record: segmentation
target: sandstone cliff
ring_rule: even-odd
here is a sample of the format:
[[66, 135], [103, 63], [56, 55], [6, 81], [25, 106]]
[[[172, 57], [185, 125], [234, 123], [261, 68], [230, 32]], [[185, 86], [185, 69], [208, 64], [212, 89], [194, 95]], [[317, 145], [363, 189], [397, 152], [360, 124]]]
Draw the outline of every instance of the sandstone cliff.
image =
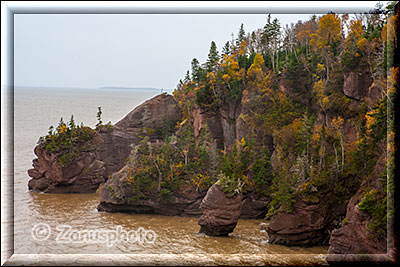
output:
[[39, 145], [34, 149], [35, 153], [38, 158], [33, 160], [33, 168], [27, 172], [33, 179], [29, 181], [29, 189], [47, 193], [88, 193], [95, 192], [101, 183], [105, 181], [110, 174], [121, 169], [125, 164], [133, 145], [137, 145], [143, 135], [149, 136], [152, 141], [158, 140], [163, 138], [163, 134], [172, 129], [171, 125], [175, 125], [180, 118], [180, 110], [172, 96], [165, 94], [161, 94], [147, 101], [133, 110], [121, 120], [112, 127], [103, 126], [98, 128], [91, 142], [92, 143], [89, 151], [82, 150], [79, 157], [66, 166], [61, 165], [56, 161], [63, 155], [63, 151], [56, 153], [51, 153], [45, 150], [43, 145]]

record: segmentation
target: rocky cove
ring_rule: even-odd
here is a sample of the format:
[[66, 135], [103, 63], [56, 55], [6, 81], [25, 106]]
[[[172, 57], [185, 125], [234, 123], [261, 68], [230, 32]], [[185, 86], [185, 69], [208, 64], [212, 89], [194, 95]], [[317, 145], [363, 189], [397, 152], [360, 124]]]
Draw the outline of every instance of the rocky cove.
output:
[[[340, 27], [326, 29], [327, 25], [341, 25], [345, 19], [331, 13], [318, 18], [296, 24], [293, 35], [299, 38], [297, 48], [270, 54], [255, 48], [250, 43], [264, 40], [260, 32], [246, 39], [243, 35], [220, 56], [212, 42], [207, 62], [201, 66], [197, 59], [193, 59], [191, 71], [179, 83], [172, 95], [166, 93], [155, 96], [137, 107], [115, 124], [102, 124], [100, 108], [98, 114], [98, 123], [94, 129], [82, 125], [76, 126], [72, 116], [68, 123], [61, 120], [57, 128], [50, 127], [48, 134], [40, 139], [34, 150], [36, 157], [28, 174], [32, 179], [28, 182], [29, 191], [62, 194], [79, 193], [100, 194], [96, 209], [102, 214], [120, 214], [147, 217], [170, 216], [197, 223], [197, 232], [210, 238], [210, 242], [233, 237], [241, 221], [251, 219], [260, 221], [245, 226], [257, 230], [263, 242], [288, 249], [321, 246], [328, 247], [326, 260], [330, 263], [346, 260], [360, 260], [360, 256], [382, 254], [384, 259], [391, 260], [394, 252], [387, 244], [390, 231], [386, 223], [393, 214], [387, 208], [392, 188], [393, 144], [392, 103], [390, 99], [394, 96], [398, 69], [391, 68], [387, 76], [380, 62], [388, 46], [382, 40], [382, 27], [378, 26], [360, 35], [362, 21], [353, 20], [347, 38], [336, 33], [325, 37], [324, 31], [340, 32]], [[313, 42], [299, 37], [311, 33]]]
[[[39, 145], [34, 150], [38, 158], [33, 160], [33, 168], [28, 171], [29, 175], [34, 178], [29, 182], [29, 188], [34, 191], [41, 191], [47, 193], [93, 193], [102, 185], [100, 189], [100, 202], [97, 208], [99, 211], [141, 214], [157, 214], [170, 216], [199, 217], [200, 231], [209, 235], [224, 236], [234, 231], [239, 218], [246, 219], [263, 219], [266, 214], [270, 196], [261, 196], [255, 191], [248, 192], [238, 195], [232, 199], [227, 197], [221, 189], [216, 189], [216, 183], [207, 190], [197, 190], [193, 187], [185, 191], [174, 193], [174, 201], [163, 200], [152, 194], [146, 199], [135, 201], [131, 201], [132, 194], [126, 181], [129, 165], [125, 163], [134, 145], [138, 145], [147, 128], [149, 132], [147, 141], [156, 144], [163, 142], [163, 138], [148, 129], [166, 127], [166, 131], [173, 132], [174, 127], [181, 119], [181, 111], [173, 96], [162, 94], [151, 99], [136, 108], [120, 121], [111, 127], [102, 126], [98, 128], [93, 137], [93, 147], [88, 151], [84, 151], [79, 158], [71, 162], [68, 166], [63, 167], [55, 161], [60, 155], [48, 153]], [[271, 243], [294, 246], [307, 246], [327, 244], [329, 237], [328, 233], [335, 228], [338, 219], [345, 214], [346, 202], [334, 210], [327, 210], [318, 202], [309, 202], [299, 199], [294, 206], [295, 212], [290, 213], [282, 212], [274, 216], [266, 228], [269, 237], [264, 237]], [[349, 236], [354, 230], [347, 235], [343, 233], [348, 226], [338, 229], [333, 232], [329, 251], [334, 253], [335, 249], [341, 254], [346, 254], [347, 245], [343, 252], [343, 242], [349, 242]], [[213, 120], [222, 124], [223, 117], [209, 117], [205, 114], [198, 111], [200, 107], [195, 107], [193, 111], [194, 133], [200, 133], [207, 120]], [[213, 128], [212, 134], [215, 140], [223, 140], [230, 137], [223, 134], [224, 128], [220, 125]], [[241, 120], [239, 126], [235, 124], [232, 128], [236, 130], [232, 137], [237, 141], [236, 134], [243, 137], [246, 126]], [[354, 240], [358, 249], [360, 240]], [[255, 230], [261, 226], [254, 225]], [[337, 241], [339, 235], [342, 241]], [[351, 209], [352, 205], [346, 208]], [[236, 142], [231, 140], [231, 144]]]

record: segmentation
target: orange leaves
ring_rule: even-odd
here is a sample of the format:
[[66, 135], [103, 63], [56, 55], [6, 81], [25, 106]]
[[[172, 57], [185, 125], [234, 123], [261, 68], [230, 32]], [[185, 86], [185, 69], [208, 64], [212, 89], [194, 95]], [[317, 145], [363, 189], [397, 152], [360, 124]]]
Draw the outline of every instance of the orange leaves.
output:
[[222, 78], [225, 82], [229, 82], [229, 81], [231, 78], [232, 77], [227, 74], [224, 74], [222, 77]]
[[319, 28], [317, 32], [318, 36], [319, 36], [319, 40], [322, 45], [329, 45], [333, 42], [339, 40], [341, 36], [341, 21], [339, 17], [335, 14], [328, 14], [321, 17], [318, 22]]
[[394, 15], [396, 16], [391, 16], [388, 20], [387, 24], [384, 25], [382, 29], [381, 36], [381, 37], [384, 42], [389, 41], [393, 41], [396, 37], [397, 36], [396, 33], [398, 31], [397, 26], [398, 28], [398, 15]]
[[392, 97], [393, 97], [396, 92], [396, 88], [398, 87], [399, 75], [399, 67], [394, 68], [393, 66], [389, 71], [388, 73], [387, 80], [387, 89], [388, 87], [387, 94]]
[[[297, 27], [297, 38], [302, 45], [308, 45], [311, 39], [313, 39], [313, 34], [314, 36], [316, 32], [318, 27], [315, 21], [307, 21], [303, 23], [298, 23], [296, 27]], [[315, 37], [314, 40], [315, 42]]]
[[317, 34], [313, 34], [310, 36], [311, 38], [309, 43], [312, 48], [315, 49], [318, 47], [317, 42], [318, 35]]
[[351, 36], [353, 35], [357, 40], [362, 38], [362, 36], [364, 32], [362, 25], [362, 24], [361, 20], [352, 20], [350, 21], [349, 32], [349, 36]]
[[322, 125], [316, 125], [314, 129], [314, 131], [312, 137], [312, 141], [314, 144], [318, 144], [319, 142], [322, 130]]
[[318, 22], [318, 30], [314, 33], [309, 35], [310, 40], [309, 42], [310, 46], [314, 49], [323, 49], [330, 46], [334, 42], [340, 40], [341, 36], [341, 21], [339, 17], [335, 14], [328, 14], [321, 17]]
[[296, 119], [292, 122], [291, 127], [294, 133], [297, 134], [299, 130], [302, 125], [302, 123], [301, 119], [298, 118]]

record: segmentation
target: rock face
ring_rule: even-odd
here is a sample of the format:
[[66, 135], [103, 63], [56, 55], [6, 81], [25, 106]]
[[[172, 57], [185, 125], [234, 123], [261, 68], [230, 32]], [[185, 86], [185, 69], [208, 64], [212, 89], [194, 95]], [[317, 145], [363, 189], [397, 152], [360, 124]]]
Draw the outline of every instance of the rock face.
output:
[[214, 185], [210, 187], [205, 197], [202, 201], [200, 207], [203, 211], [202, 215], [199, 219], [198, 223], [201, 227], [199, 232], [211, 236], [226, 236], [233, 231], [236, 226], [238, 220], [240, 216], [242, 205], [242, 195], [237, 195], [229, 199], [221, 189], [217, 181]]
[[141, 214], [156, 214], [172, 216], [200, 216], [201, 212], [200, 208], [200, 204], [206, 192], [188, 191], [176, 193], [173, 200], [167, 201], [159, 199], [155, 193], [147, 195], [147, 199], [132, 200], [133, 186], [130, 185], [124, 182], [127, 175], [127, 165], [111, 177], [104, 185], [101, 190], [101, 201], [97, 208], [99, 211], [114, 212], [136, 213]]
[[213, 114], [207, 113], [202, 111], [200, 107], [196, 105], [195, 104], [193, 108], [192, 106], [192, 112], [193, 122], [194, 134], [196, 143], [198, 144], [201, 131], [203, 130], [206, 124], [207, 124], [212, 136], [212, 138], [216, 140], [217, 144], [221, 145], [224, 141], [224, 137], [223, 130], [221, 122], [221, 118], [217, 114]]
[[147, 135], [151, 141], [161, 139], [166, 132], [181, 118], [181, 112], [173, 96], [165, 94], [161, 94], [147, 101], [132, 111], [110, 129], [104, 126], [99, 129], [95, 135], [96, 140], [93, 149], [89, 152], [82, 152], [80, 157], [67, 166], [63, 167], [58, 164], [56, 160], [59, 155], [50, 152], [50, 154], [38, 145], [34, 151], [38, 158], [33, 160], [33, 169], [28, 170], [28, 175], [32, 177], [28, 185], [30, 190], [48, 193], [91, 193], [96, 191], [100, 184], [104, 182], [110, 174], [121, 169], [125, 164], [133, 145], [138, 144], [141, 135]]
[[329, 238], [329, 231], [333, 229], [335, 224], [334, 219], [338, 217], [340, 213], [343, 214], [345, 209], [345, 204], [344, 204], [336, 210], [330, 210], [324, 209], [320, 203], [310, 204], [298, 199], [294, 204], [294, 212], [292, 213], [281, 212], [274, 216], [268, 226], [267, 231], [269, 238], [269, 242], [274, 244], [291, 245], [307, 245], [305, 246], [321, 244]]
[[33, 160], [33, 169], [29, 169], [28, 173], [33, 179], [30, 180], [28, 184], [29, 189], [37, 192], [54, 193], [92, 193], [96, 191], [98, 187], [104, 180], [105, 167], [103, 162], [96, 159], [94, 152], [81, 152], [80, 157], [64, 167], [58, 164], [56, 160], [58, 155], [53, 153], [48, 153], [42, 146], [36, 146], [34, 152], [38, 158]]
[[344, 80], [343, 90], [345, 95], [356, 100], [360, 100], [366, 96], [368, 89], [370, 86], [372, 82], [371, 76], [369, 73], [365, 72], [350, 72], [345, 75]]
[[[367, 227], [371, 220], [370, 216], [359, 209], [359, 204], [362, 200], [367, 188], [370, 190], [375, 189], [379, 187], [379, 175], [385, 168], [385, 157], [383, 155], [376, 165], [374, 172], [370, 179], [365, 180], [358, 191], [350, 200], [347, 206], [347, 211], [344, 225], [338, 229], [333, 230], [329, 241], [330, 247], [329, 247], [327, 260], [332, 261], [351, 260], [356, 258], [352, 254], [387, 254], [387, 240], [379, 240], [373, 239], [368, 236], [369, 234]], [[341, 255], [334, 255], [336, 254], [343, 254]]]
[[268, 210], [268, 205], [270, 201], [270, 197], [265, 196], [261, 196], [254, 191], [250, 192], [250, 193], [243, 195], [242, 206], [240, 217], [240, 218], [245, 219], [264, 219], [266, 214]]
[[[159, 200], [156, 195], [148, 195], [148, 199], [144, 200], [130, 201], [130, 192], [132, 192], [128, 185], [118, 181], [124, 179], [124, 175], [123, 166], [132, 148], [130, 144], [137, 145], [140, 139], [139, 135], [148, 135], [151, 142], [162, 142], [161, 136], [157, 136], [152, 129], [156, 128], [160, 129], [165, 121], [164, 116], [167, 115], [168, 121], [172, 121], [169, 126], [173, 129], [180, 117], [181, 112], [177, 107], [174, 99], [169, 96], [162, 95], [149, 101], [138, 107], [119, 122], [115, 126], [111, 133], [107, 132], [102, 133], [103, 146], [98, 148], [99, 158], [104, 161], [108, 173], [112, 173], [119, 170], [121, 171], [113, 175], [112, 179], [108, 180], [101, 190], [101, 199], [98, 207], [98, 211], [115, 212], [140, 213], [151, 213], [165, 215], [194, 216], [199, 217], [202, 213], [200, 206], [201, 201], [206, 194], [206, 191], [199, 192], [193, 191], [174, 193], [175, 199], [169, 202], [164, 202]], [[201, 132], [207, 124], [213, 139], [224, 148], [225, 136], [221, 116], [217, 114], [202, 111], [200, 107], [194, 104], [192, 111], [194, 134], [196, 143], [198, 143]], [[266, 208], [269, 201], [268, 197], [261, 197], [254, 193], [249, 193], [243, 200], [243, 211], [240, 218], [263, 218], [267, 210]], [[235, 131], [242, 129], [231, 125], [230, 129]], [[245, 129], [245, 122], [242, 122], [241, 127]], [[231, 124], [236, 122], [233, 117]], [[236, 137], [233, 133], [232, 138]], [[229, 142], [234, 143], [233, 139]]]
[[140, 141], [140, 135], [148, 135], [151, 141], [158, 139], [162, 139], [165, 132], [173, 132], [177, 121], [181, 118], [181, 111], [172, 95], [164, 94], [160, 94], [145, 102], [137, 107], [129, 113], [121, 120], [115, 124], [115, 127], [131, 137], [136, 142]]
[[97, 147], [96, 151], [98, 159], [105, 163], [106, 173], [108, 175], [121, 169], [125, 164], [131, 150], [133, 146], [138, 144], [142, 136], [148, 136], [151, 142], [163, 139], [163, 134], [173, 129], [176, 123], [181, 117], [181, 111], [172, 95], [164, 94], [160, 94], [145, 102], [137, 107], [129, 113], [122, 119], [114, 125], [112, 131], [109, 131], [100, 129], [100, 133], [103, 141]]

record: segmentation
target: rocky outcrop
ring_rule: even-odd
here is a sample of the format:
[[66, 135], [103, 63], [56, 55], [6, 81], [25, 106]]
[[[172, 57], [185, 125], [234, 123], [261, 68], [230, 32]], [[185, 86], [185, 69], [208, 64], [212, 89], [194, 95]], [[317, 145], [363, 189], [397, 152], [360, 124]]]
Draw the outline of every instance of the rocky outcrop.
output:
[[181, 111], [172, 95], [164, 93], [156, 96], [140, 105], [129, 113], [121, 120], [115, 124], [115, 128], [116, 128], [130, 136], [135, 143], [141, 140], [141, 136], [149, 136], [149, 141], [153, 141], [157, 139], [163, 139], [164, 135], [165, 134], [174, 132], [176, 123], [181, 117]]
[[201, 227], [199, 232], [211, 236], [226, 236], [233, 231], [236, 226], [238, 220], [240, 216], [242, 205], [242, 195], [237, 195], [230, 198], [223, 192], [217, 182], [212, 186], [209, 189], [205, 197], [202, 201], [200, 207], [203, 211], [202, 215], [199, 219], [198, 223]]
[[93, 151], [87, 152], [81, 152], [79, 157], [65, 167], [57, 163], [57, 159], [60, 155], [56, 153], [49, 153], [41, 146], [39, 145], [33, 149], [38, 158], [33, 160], [33, 168], [28, 170], [28, 174], [32, 177], [28, 184], [29, 189], [33, 191], [49, 193], [91, 193], [95, 192], [100, 184], [104, 182], [105, 167], [103, 162], [97, 159]]
[[189, 188], [185, 191], [177, 192], [174, 193], [174, 198], [170, 200], [164, 200], [159, 198], [156, 192], [148, 194], [145, 199], [133, 199], [134, 194], [133, 185], [126, 183], [125, 180], [128, 174], [128, 166], [125, 166], [119, 171], [111, 176], [111, 178], [105, 183], [101, 189], [101, 201], [97, 208], [99, 211], [114, 212], [136, 213], [139, 214], [156, 214], [172, 216], [200, 216], [201, 212], [200, 208], [200, 204], [206, 192], [198, 192]]
[[95, 140], [90, 151], [80, 153], [81, 155], [71, 163], [64, 167], [57, 163], [57, 158], [63, 153], [50, 153], [38, 144], [34, 151], [38, 158], [33, 160], [33, 169], [28, 170], [28, 175], [32, 177], [28, 185], [30, 190], [48, 193], [88, 193], [95, 192], [101, 183], [105, 181], [109, 175], [121, 169], [125, 164], [133, 145], [137, 145], [143, 136], [149, 136], [149, 141], [155, 141], [163, 138], [166, 133], [172, 131], [176, 123], [181, 117], [181, 112], [173, 96], [165, 94], [161, 94], [143, 103], [128, 114], [121, 120], [112, 127], [99, 127], [95, 135]]
[[207, 125], [212, 137], [216, 142], [220, 148], [223, 148], [224, 138], [223, 130], [220, 116], [217, 114], [204, 112], [198, 105], [193, 105], [192, 110], [193, 124], [195, 141], [198, 145], [201, 132], [205, 127]]
[[345, 95], [351, 98], [356, 100], [360, 100], [362, 99], [366, 96], [368, 89], [371, 85], [372, 81], [371, 75], [367, 72], [356, 71], [352, 71], [346, 74], [345, 73], [344, 80], [343, 91]]
[[371, 222], [371, 217], [360, 209], [359, 205], [362, 201], [366, 192], [376, 190], [380, 187], [379, 176], [384, 170], [386, 166], [384, 155], [378, 162], [375, 168], [374, 173], [371, 178], [365, 180], [358, 191], [350, 200], [347, 206], [347, 210], [343, 225], [338, 229], [333, 230], [329, 241], [330, 247], [329, 247], [327, 260], [331, 261], [354, 260], [358, 258], [354, 254], [387, 254], [387, 241], [384, 239], [379, 240], [371, 237], [371, 233], [368, 229], [368, 226]]
[[96, 147], [96, 152], [98, 159], [104, 162], [107, 176], [121, 169], [126, 164], [126, 160], [133, 146], [138, 144], [144, 136], [148, 136], [151, 143], [157, 140], [162, 140], [167, 132], [172, 132], [176, 123], [181, 117], [181, 111], [172, 95], [164, 94], [160, 94], [145, 102], [137, 107], [129, 113], [122, 119], [116, 123], [111, 131], [103, 127], [99, 130], [103, 141]]
[[233, 147], [236, 143], [236, 140], [240, 140], [237, 135], [238, 131], [237, 126], [237, 122], [241, 112], [242, 108], [241, 102], [237, 103], [236, 101], [231, 100], [221, 107], [220, 111], [221, 121], [223, 132], [224, 139], [225, 149], [229, 149]]
[[307, 203], [299, 199], [293, 204], [293, 213], [280, 212], [272, 218], [267, 228], [268, 238], [269, 236], [268, 242], [273, 244], [290, 245], [304, 245], [308, 246], [312, 245], [323, 244], [329, 237], [329, 233], [334, 227], [336, 223], [335, 220], [339, 215], [344, 213], [345, 208], [345, 204], [343, 204], [335, 210], [324, 208], [324, 204], [320, 203]]

